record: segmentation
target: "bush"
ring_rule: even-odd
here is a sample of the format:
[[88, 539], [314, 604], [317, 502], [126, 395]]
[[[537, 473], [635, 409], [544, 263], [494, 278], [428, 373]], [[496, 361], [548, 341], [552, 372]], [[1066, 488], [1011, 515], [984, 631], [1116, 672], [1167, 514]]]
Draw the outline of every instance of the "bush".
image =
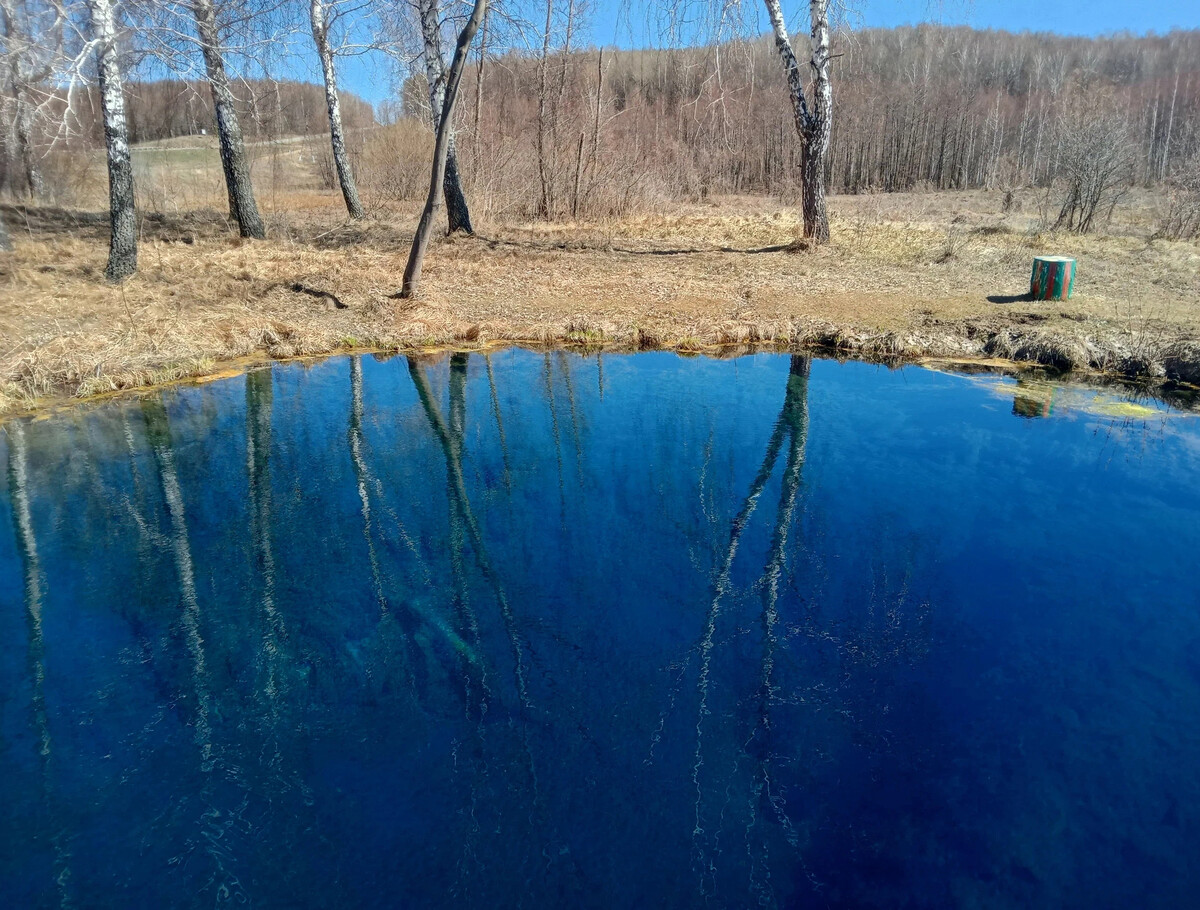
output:
[[1090, 232], [1096, 225], [1098, 217], [1108, 221], [1117, 205], [1130, 189], [1133, 165], [1133, 144], [1124, 120], [1115, 115], [1093, 116], [1084, 111], [1064, 123], [1059, 137], [1060, 147], [1061, 203], [1054, 230], [1063, 229], [1082, 234]]
[[1174, 171], [1168, 185], [1168, 200], [1167, 209], [1160, 222], [1158, 236], [1174, 240], [1190, 240], [1200, 237], [1200, 154], [1197, 154]]

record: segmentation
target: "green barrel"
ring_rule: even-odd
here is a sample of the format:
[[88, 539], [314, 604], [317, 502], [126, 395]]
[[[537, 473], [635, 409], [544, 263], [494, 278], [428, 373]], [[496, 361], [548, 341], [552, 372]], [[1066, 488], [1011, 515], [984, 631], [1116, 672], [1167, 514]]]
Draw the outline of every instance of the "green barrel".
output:
[[1047, 256], [1034, 258], [1031, 278], [1030, 295], [1034, 300], [1061, 300], [1070, 299], [1073, 289], [1077, 264], [1073, 258], [1058, 256]]

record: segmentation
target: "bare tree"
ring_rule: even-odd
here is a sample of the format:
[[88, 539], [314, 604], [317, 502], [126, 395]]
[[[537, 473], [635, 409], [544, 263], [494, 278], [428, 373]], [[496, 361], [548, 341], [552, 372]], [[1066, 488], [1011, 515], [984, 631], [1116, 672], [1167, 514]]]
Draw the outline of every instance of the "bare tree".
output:
[[228, 75], [225, 66], [216, 13], [213, 0], [191, 0], [202, 53], [213, 99], [222, 165], [227, 187], [230, 215], [237, 222], [241, 236], [256, 239], [265, 239], [265, 228], [259, 213], [253, 191], [249, 163], [245, 150], [243, 136]]
[[1119, 115], [1089, 116], [1082, 112], [1060, 127], [1060, 170], [1063, 182], [1062, 204], [1053, 229], [1064, 229], [1082, 234], [1090, 232], [1096, 225], [1098, 216], [1108, 219], [1117, 205], [1130, 189], [1133, 165], [1130, 140], [1125, 122]]
[[1168, 206], [1159, 231], [1160, 235], [1169, 239], [1182, 240], [1190, 240], [1200, 237], [1200, 154], [1198, 154], [1177, 168], [1170, 181]]
[[361, 204], [346, 148], [332, 49], [329, 36], [332, 22], [336, 15], [336, 6], [319, 0], [310, 0], [310, 20], [312, 33], [321, 63], [324, 82], [333, 156], [338, 180], [349, 215], [353, 219], [365, 218], [365, 213]]
[[105, 274], [109, 280], [118, 281], [133, 274], [137, 267], [137, 231], [132, 162], [121, 74], [118, 58], [116, 21], [113, 0], [88, 0], [93, 39], [95, 43], [109, 182], [110, 218], [110, 252]]
[[475, 0], [471, 12], [457, 39], [455, 51], [446, 81], [444, 99], [441, 109], [441, 118], [436, 133], [431, 179], [427, 198], [417, 228], [404, 274], [400, 297], [411, 298], [417, 293], [425, 254], [427, 249], [436, 207], [445, 176], [454, 109], [460, 82], [470, 45], [486, 12], [489, 0]]
[[807, 96], [803, 76], [788, 34], [779, 0], [764, 0], [774, 35], [776, 48], [783, 64], [793, 111], [795, 127], [802, 143], [802, 204], [805, 237], [821, 243], [830, 239], [825, 189], [825, 171], [831, 136], [833, 99], [829, 68], [831, 59], [830, 38], [829, 0], [809, 0], [811, 53], [808, 61], [814, 83], [811, 104]]
[[[442, 50], [441, 31], [438, 0], [416, 0], [422, 36], [422, 57], [426, 72], [432, 125], [436, 134], [440, 130], [446, 94], [447, 76]], [[448, 219], [448, 230], [451, 234], [461, 230], [468, 234], [473, 233], [468, 205], [461, 184], [461, 178], [457, 155], [454, 124], [448, 126], [445, 173], [442, 183]]]
[[549, 127], [549, 57], [553, 16], [553, 0], [546, 0], [546, 13], [542, 44], [538, 67], [538, 106], [536, 139], [537, 161], [540, 189], [538, 213], [541, 218], [548, 218], [551, 210], [551, 199], [548, 154], [547, 148]]
[[[36, 3], [29, 0], [0, 0], [0, 45], [10, 97], [10, 120], [9, 127], [10, 157], [19, 163], [23, 191], [34, 200], [45, 195], [45, 183], [34, 141], [34, 120], [40, 106], [51, 93], [45, 85], [61, 61], [67, 15], [60, 0]], [[10, 189], [18, 190], [9, 176]]]

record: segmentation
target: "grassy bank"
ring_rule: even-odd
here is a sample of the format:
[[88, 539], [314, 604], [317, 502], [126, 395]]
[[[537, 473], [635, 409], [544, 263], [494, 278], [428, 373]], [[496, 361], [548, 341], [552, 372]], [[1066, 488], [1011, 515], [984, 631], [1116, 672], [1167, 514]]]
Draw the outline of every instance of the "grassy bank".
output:
[[[401, 215], [346, 225], [332, 198], [307, 197], [274, 225], [266, 242], [243, 242], [231, 234], [223, 217], [211, 211], [149, 218], [143, 224], [140, 272], [120, 287], [102, 281], [108, 226], [104, 217], [50, 209], [4, 208], [17, 250], [0, 262], [0, 412], [26, 410], [54, 398], [87, 396], [218, 371], [228, 361], [256, 354], [285, 358], [359, 348], [391, 350], [512, 342], [693, 350], [758, 343], [888, 357], [1004, 358], [1174, 383], [1200, 384], [1200, 245], [1147, 239], [1149, 232], [1135, 217], [1101, 237], [1038, 234], [1034, 200], [1002, 212], [999, 193], [954, 194], [840, 197], [833, 200], [833, 243], [812, 251], [797, 243], [796, 212], [768, 199], [727, 199], [614, 222], [548, 225], [498, 221], [482, 226], [478, 237], [446, 239], [431, 250], [420, 300], [395, 299], [413, 225]], [[1043, 253], [1071, 254], [1080, 261], [1076, 297], [1068, 302], [1034, 302], [1024, 298], [1032, 256]]]

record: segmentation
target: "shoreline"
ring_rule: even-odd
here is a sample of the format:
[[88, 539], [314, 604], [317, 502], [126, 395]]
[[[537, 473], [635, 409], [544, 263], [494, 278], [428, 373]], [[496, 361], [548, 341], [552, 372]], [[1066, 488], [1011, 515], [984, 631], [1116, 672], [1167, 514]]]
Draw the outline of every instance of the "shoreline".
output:
[[[615, 341], [582, 341], [565, 336], [559, 339], [498, 338], [445, 344], [338, 348], [323, 352], [274, 356], [263, 350], [198, 367], [196, 373], [168, 367], [164, 371], [177, 375], [142, 384], [121, 384], [119, 374], [108, 377], [117, 387], [85, 395], [53, 393], [0, 410], [0, 428], [11, 419], [36, 418], [102, 405], [117, 400], [147, 396], [174, 387], [193, 387], [236, 377], [280, 364], [311, 364], [337, 357], [364, 356], [434, 356], [451, 353], [493, 353], [514, 348], [535, 351], [562, 351], [584, 355], [623, 355], [659, 351], [690, 357], [732, 358], [757, 354], [804, 354], [820, 359], [869, 363], [893, 369], [920, 367], [956, 374], [1026, 377], [1053, 384], [1119, 389], [1121, 393], [1148, 397], [1182, 411], [1200, 411], [1200, 385], [1163, 377], [1137, 376], [1082, 367], [1063, 371], [1032, 359], [1020, 360], [981, 354], [884, 352], [875, 348], [822, 345], [814, 342], [798, 346], [773, 342], [721, 343], [698, 346], [628, 344]], [[1200, 358], [1191, 365], [1200, 369]]]

